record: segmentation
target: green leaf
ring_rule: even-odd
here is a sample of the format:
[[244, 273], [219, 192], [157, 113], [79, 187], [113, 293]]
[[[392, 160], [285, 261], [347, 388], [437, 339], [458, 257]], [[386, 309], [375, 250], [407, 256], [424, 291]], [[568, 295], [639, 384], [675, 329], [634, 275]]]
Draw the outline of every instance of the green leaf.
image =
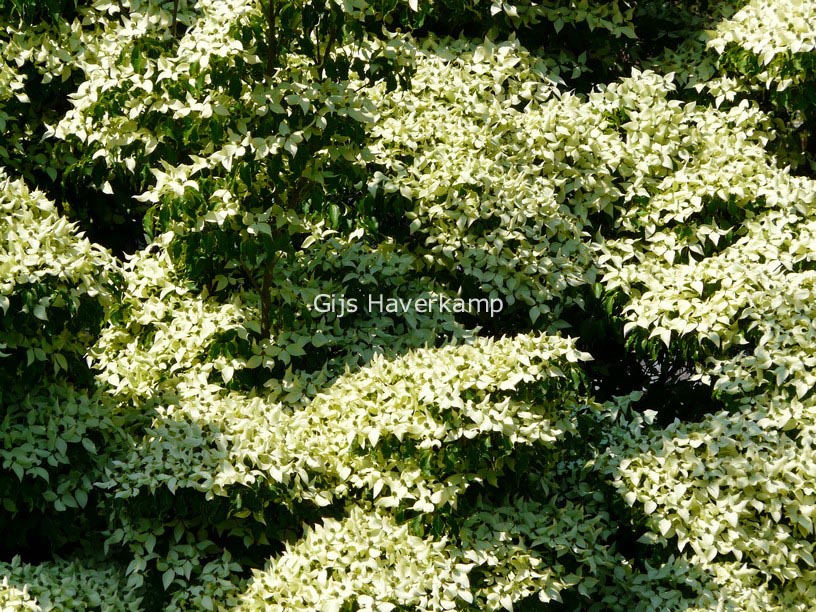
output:
[[162, 578], [162, 583], [165, 590], [168, 590], [175, 578], [176, 574], [173, 569], [169, 569], [163, 573]]
[[35, 317], [44, 321], [48, 320], [45, 307], [41, 304], [37, 304], [33, 309], [33, 313]]
[[136, 73], [141, 73], [144, 65], [144, 59], [139, 48], [138, 44], [135, 44], [132, 50], [131, 55], [131, 64], [133, 68]]

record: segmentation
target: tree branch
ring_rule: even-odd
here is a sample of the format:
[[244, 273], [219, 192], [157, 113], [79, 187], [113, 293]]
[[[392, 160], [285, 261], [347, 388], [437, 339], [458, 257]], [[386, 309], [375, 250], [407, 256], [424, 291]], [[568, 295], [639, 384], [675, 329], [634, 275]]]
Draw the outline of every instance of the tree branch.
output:
[[261, 333], [264, 338], [268, 337], [270, 333], [271, 289], [273, 278], [273, 272], [280, 254], [276, 253], [265, 269], [261, 289]]
[[273, 75], [278, 53], [276, 33], [275, 33], [277, 18], [277, 13], [275, 0], [267, 0], [266, 10], [267, 28], [267, 53], [265, 69], [265, 73], [268, 77]]
[[336, 39], [337, 27], [333, 27], [330, 31], [329, 38], [323, 53], [321, 55], [319, 44], [318, 46], [317, 61], [316, 68], [318, 72], [318, 78], [325, 79], [324, 67], [327, 59], [330, 54]]

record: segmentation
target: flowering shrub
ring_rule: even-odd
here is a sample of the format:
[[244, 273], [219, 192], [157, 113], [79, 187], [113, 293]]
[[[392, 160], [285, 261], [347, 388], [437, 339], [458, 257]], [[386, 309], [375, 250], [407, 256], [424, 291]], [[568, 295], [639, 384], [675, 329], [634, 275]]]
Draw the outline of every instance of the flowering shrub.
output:
[[816, 187], [814, 180], [813, 3], [804, 2], [542, 2], [209, 0], [27, 3], [0, 1], [0, 366], [0, 607], [5, 610], [353, 610], [546, 609], [556, 602], [572, 610], [806, 610], [815, 595], [813, 458]]

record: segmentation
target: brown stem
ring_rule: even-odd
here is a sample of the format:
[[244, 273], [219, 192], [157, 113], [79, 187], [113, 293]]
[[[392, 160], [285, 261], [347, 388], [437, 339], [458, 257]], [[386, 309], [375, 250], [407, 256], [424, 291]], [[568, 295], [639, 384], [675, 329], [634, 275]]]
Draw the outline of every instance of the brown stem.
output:
[[253, 275], [251, 271], [244, 261], [239, 256], [239, 260], [243, 271], [246, 277], [249, 281], [252, 286], [260, 296], [261, 294], [261, 288], [258, 284]]
[[172, 21], [172, 29], [173, 37], [176, 38], [177, 36], [177, 20], [178, 14], [179, 0], [174, 0], [173, 6]]
[[310, 182], [306, 177], [300, 176], [295, 183], [294, 187], [291, 192], [291, 195], [286, 199], [288, 200], [290, 209], [295, 209], [300, 203]]
[[271, 293], [271, 288], [273, 280], [273, 274], [278, 258], [277, 252], [265, 269], [261, 289], [261, 335], [265, 338], [269, 337], [270, 329]]
[[333, 27], [330, 31], [329, 38], [322, 56], [319, 52], [319, 44], [318, 47], [318, 61], [316, 67], [318, 72], [318, 76], [323, 80], [325, 77], [324, 69], [326, 61], [331, 51], [336, 39], [337, 28]]
[[267, 28], [267, 52], [265, 73], [268, 77], [273, 75], [278, 53], [275, 31], [277, 18], [277, 14], [275, 0], [267, 0], [266, 10]]
[[258, 293], [261, 303], [260, 309], [261, 327], [261, 333], [263, 337], [268, 337], [271, 327], [270, 322], [271, 300], [270, 294], [274, 268], [277, 262], [278, 257], [276, 253], [265, 270], [262, 283], [259, 285], [251, 271], [242, 258], [239, 255], [239, 261], [243, 271], [253, 288]]

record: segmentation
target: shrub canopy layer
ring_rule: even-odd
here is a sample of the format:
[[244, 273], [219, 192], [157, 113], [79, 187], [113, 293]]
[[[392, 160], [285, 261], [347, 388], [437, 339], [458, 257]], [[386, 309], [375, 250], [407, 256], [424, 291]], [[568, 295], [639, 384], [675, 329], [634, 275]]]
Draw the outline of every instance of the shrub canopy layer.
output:
[[816, 596], [816, 395], [816, 144], [816, 4], [792, 0], [739, 2], [402, 0], [178, 0], [173, 2], [0, 0], [0, 577], [0, 607], [5, 610], [484, 610], [517, 609], [656, 610], [806, 610]]

